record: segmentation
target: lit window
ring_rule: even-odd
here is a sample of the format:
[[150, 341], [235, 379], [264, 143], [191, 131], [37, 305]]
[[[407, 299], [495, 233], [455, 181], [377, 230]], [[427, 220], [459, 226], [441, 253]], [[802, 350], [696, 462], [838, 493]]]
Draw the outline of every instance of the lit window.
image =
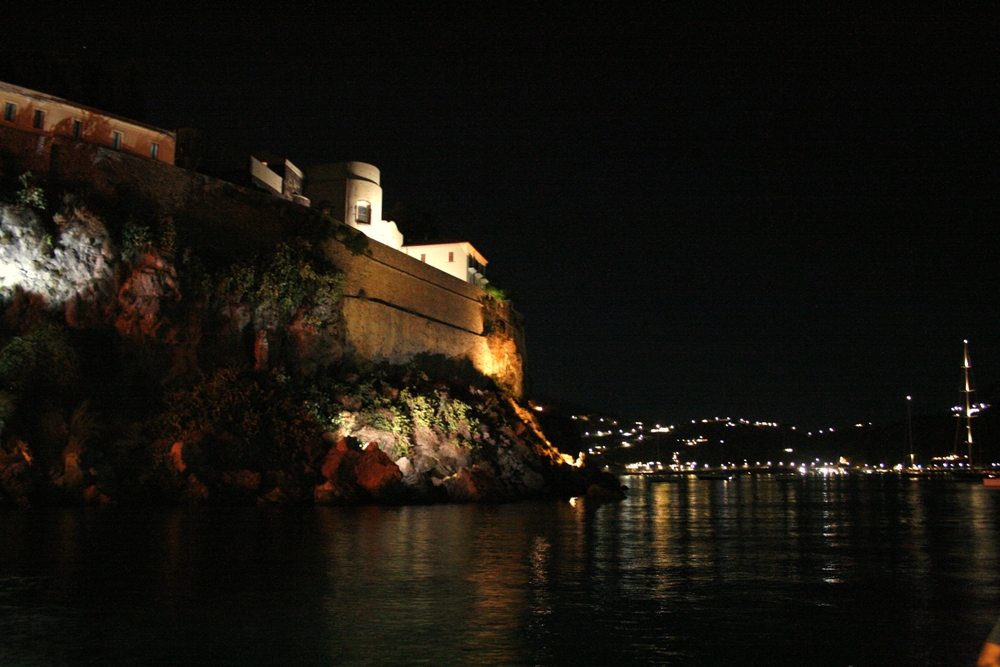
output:
[[75, 119], [74, 118], [72, 128], [72, 134], [73, 138], [78, 139], [82, 138], [82, 127], [83, 125], [81, 120]]
[[448, 255], [448, 262], [450, 263], [454, 262], [454, 252], [449, 252]]
[[371, 220], [371, 204], [368, 202], [359, 200], [357, 204], [356, 215], [356, 223], [361, 224], [370, 224]]
[[421, 254], [420, 257], [420, 261], [422, 262], [426, 262], [426, 254]]
[[113, 134], [113, 140], [112, 145], [114, 149], [120, 149], [123, 139], [123, 133], [115, 131]]
[[159, 146], [156, 142], [151, 142], [150, 147], [150, 156], [153, 160], [158, 159]]
[[44, 121], [45, 115], [44, 111], [40, 110], [35, 110], [33, 118], [33, 127], [36, 129], [44, 129]]
[[13, 122], [15, 120], [16, 110], [17, 109], [16, 104], [8, 102], [5, 105], [4, 116], [4, 120], [9, 122]]

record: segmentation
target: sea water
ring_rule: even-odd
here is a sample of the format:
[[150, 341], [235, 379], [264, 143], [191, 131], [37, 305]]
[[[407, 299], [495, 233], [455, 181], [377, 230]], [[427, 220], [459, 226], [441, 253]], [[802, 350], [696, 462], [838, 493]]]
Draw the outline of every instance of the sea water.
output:
[[556, 500], [503, 505], [324, 508], [49, 509], [0, 511], [0, 665], [810, 665], [970, 665], [1000, 610], [1000, 493], [973, 484], [882, 476], [813, 479], [789, 485], [761, 475], [724, 481], [661, 482], [635, 477], [622, 478], [631, 488], [627, 501], [611, 504]]

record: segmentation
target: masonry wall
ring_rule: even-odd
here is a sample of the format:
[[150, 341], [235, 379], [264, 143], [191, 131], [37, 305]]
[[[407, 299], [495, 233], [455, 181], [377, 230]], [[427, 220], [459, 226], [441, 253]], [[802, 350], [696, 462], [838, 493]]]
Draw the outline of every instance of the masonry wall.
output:
[[520, 397], [523, 391], [523, 370], [525, 351], [520, 315], [502, 303], [484, 310], [481, 289], [375, 241], [370, 241], [368, 251], [360, 256], [351, 254], [342, 243], [332, 239], [325, 245], [327, 253], [337, 265], [345, 269], [344, 302], [347, 348], [366, 358], [401, 363], [423, 352], [440, 353], [450, 357], [469, 359], [478, 370], [491, 377], [513, 395]]
[[343, 309], [345, 324], [343, 349], [367, 359], [401, 364], [423, 352], [467, 360], [517, 398], [522, 395], [525, 349], [521, 317], [509, 306], [492, 302], [484, 309], [482, 290], [371, 239], [364, 254], [356, 255], [327, 231], [336, 223], [318, 211], [172, 166], [62, 137], [39, 137], [0, 127], [0, 178], [9, 180], [26, 169], [64, 184], [84, 184], [94, 195], [122, 203], [127, 200], [152, 202], [161, 213], [170, 213], [180, 231], [211, 259], [225, 263], [269, 249], [282, 239], [298, 235], [321, 239], [327, 255], [345, 274]]

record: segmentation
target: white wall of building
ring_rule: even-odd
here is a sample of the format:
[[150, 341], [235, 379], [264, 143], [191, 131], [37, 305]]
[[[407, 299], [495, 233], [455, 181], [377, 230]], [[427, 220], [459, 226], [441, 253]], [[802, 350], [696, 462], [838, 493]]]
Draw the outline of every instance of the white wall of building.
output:
[[468, 242], [461, 241], [433, 244], [426, 244], [402, 246], [403, 252], [461, 280], [478, 285], [482, 284], [483, 278], [481, 271], [477, 272], [469, 272], [470, 264], [476, 270], [476, 264], [484, 268], [487, 263], [486, 259]]
[[252, 156], [250, 158], [250, 169], [252, 179], [255, 185], [262, 188], [275, 195], [282, 195], [282, 177], [273, 171], [264, 163]]

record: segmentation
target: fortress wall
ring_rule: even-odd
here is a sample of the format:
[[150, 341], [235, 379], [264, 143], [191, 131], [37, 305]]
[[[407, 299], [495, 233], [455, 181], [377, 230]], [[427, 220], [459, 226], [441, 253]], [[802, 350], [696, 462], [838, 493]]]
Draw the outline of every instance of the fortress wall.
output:
[[356, 354], [369, 359], [394, 363], [404, 363], [423, 352], [439, 353], [449, 357], [471, 359], [476, 367], [481, 366], [475, 361], [484, 359], [486, 348], [485, 337], [452, 328], [421, 316], [397, 309], [390, 305], [364, 299], [346, 298], [343, 305], [346, 325], [346, 343]]
[[329, 257], [345, 271], [344, 310], [346, 325], [345, 346], [364, 358], [401, 364], [421, 353], [443, 354], [453, 358], [470, 360], [475, 367], [517, 397], [522, 396], [524, 352], [523, 328], [515, 312], [508, 306], [489, 311], [490, 322], [487, 326], [479, 288], [374, 241], [370, 241], [368, 251], [362, 255], [352, 255], [338, 240], [330, 239], [324, 247]]
[[[486, 311], [480, 300], [483, 294], [479, 288], [371, 239], [362, 255], [352, 254], [341, 241], [327, 237], [322, 246], [332, 262], [345, 272], [343, 308], [345, 319], [344, 348], [370, 360], [403, 363], [421, 353], [443, 354], [456, 359], [469, 359], [475, 367], [519, 398], [522, 391], [525, 348], [521, 317], [507, 304], [495, 304]], [[92, 193], [118, 203], [139, 198], [154, 202], [160, 211], [173, 216], [179, 232], [202, 252], [221, 261], [234, 261], [271, 248], [283, 238], [298, 235], [313, 238], [332, 223], [319, 211], [153, 160], [61, 137], [40, 137], [0, 127], [0, 177], [11, 178], [27, 170], [66, 183], [84, 184]]]
[[332, 239], [326, 243], [325, 250], [334, 263], [344, 269], [346, 276], [344, 288], [345, 295], [390, 304], [399, 309], [422, 314], [427, 317], [478, 335], [483, 332], [482, 308], [480, 302], [481, 290], [369, 238], [368, 249], [364, 255], [353, 255], [340, 243]]

